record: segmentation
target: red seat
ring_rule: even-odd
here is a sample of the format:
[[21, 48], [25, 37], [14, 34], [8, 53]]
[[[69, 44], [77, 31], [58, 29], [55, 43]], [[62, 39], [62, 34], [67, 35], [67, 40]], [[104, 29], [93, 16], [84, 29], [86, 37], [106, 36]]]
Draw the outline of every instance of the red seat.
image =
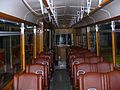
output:
[[94, 63], [103, 62], [103, 57], [97, 56], [91, 56], [89, 57], [85, 57], [85, 63]]
[[105, 84], [102, 84], [101, 74], [97, 73], [85, 73], [87, 74], [80, 75], [79, 78], [79, 90], [105, 90], [104, 85]]
[[108, 85], [106, 86], [111, 87], [107, 90], [120, 90], [120, 84], [119, 86], [120, 82], [120, 71], [113, 71], [115, 72], [111, 72], [106, 75], [107, 76], [106, 79], [106, 81], [109, 77], [109, 80], [107, 82]]
[[95, 64], [81, 63], [83, 64], [74, 65], [74, 69], [72, 70], [74, 70], [73, 75], [73, 79], [74, 87], [77, 88], [78, 86], [77, 81], [77, 77], [82, 74], [84, 74], [90, 72], [97, 72], [102, 73], [109, 72], [114, 70], [113, 65], [112, 63], [101, 62], [96, 64]]
[[104, 73], [109, 72], [114, 70], [114, 68], [113, 63], [101, 62], [99, 63], [97, 63], [97, 71], [96, 72]]
[[53, 60], [53, 59], [52, 55], [47, 53], [48, 52], [44, 52], [42, 53], [38, 55], [37, 54], [37, 58], [41, 58], [42, 57], [47, 59], [48, 61], [49, 59], [50, 64], [50, 68], [52, 68]]
[[33, 64], [40, 64], [47, 65], [48, 71], [48, 75], [50, 75], [51, 74], [50, 69], [50, 61], [47, 59], [43, 57], [38, 57], [40, 58], [37, 58], [33, 60]]
[[80, 49], [82, 48], [78, 49], [73, 49], [68, 52], [67, 57], [67, 63], [71, 62], [71, 61], [73, 58], [81, 56], [84, 57], [85, 53], [92, 53], [90, 51], [86, 49]]
[[120, 90], [120, 84], [119, 86], [120, 80], [120, 71], [111, 71], [113, 72], [103, 73], [87, 73], [79, 76], [79, 90]]
[[71, 63], [71, 74], [73, 77], [73, 71], [74, 67], [72, 66], [82, 63], [86, 62], [83, 60], [86, 60], [82, 57], [80, 58], [75, 58]]
[[42, 90], [42, 76], [41, 75], [37, 75], [32, 73], [22, 73], [24, 74], [19, 74], [18, 76], [18, 74], [14, 76], [14, 90]]
[[78, 57], [74, 58], [72, 62], [71, 63], [71, 73], [73, 77], [73, 66], [78, 64], [85, 63], [92, 63], [90, 64], [95, 63], [103, 62], [103, 57], [93, 56], [89, 56], [91, 57], [84, 57], [86, 58], [82, 57]]
[[49, 86], [48, 79], [48, 73], [47, 66], [42, 64], [33, 64], [29, 65], [26, 65], [26, 73], [33, 73], [42, 75], [43, 79], [43, 83], [46, 90], [48, 90]]
[[87, 57], [96, 56], [96, 54], [92, 52], [86, 52], [82, 54], [85, 56], [83, 57]]

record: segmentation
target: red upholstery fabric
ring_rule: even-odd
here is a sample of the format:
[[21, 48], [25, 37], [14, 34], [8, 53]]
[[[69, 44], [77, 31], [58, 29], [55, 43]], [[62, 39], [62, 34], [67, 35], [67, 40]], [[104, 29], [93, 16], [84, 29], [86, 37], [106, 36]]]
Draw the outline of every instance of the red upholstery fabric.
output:
[[85, 63], [92, 63], [90, 64], [94, 63], [98, 63], [103, 62], [103, 57], [93, 56], [89, 56], [91, 57], [84, 57], [86, 58], [82, 57], [78, 57], [74, 58], [72, 62], [71, 63], [71, 73], [73, 77], [73, 66], [78, 64]]
[[14, 90], [42, 90], [42, 76], [41, 75], [37, 75], [32, 73], [22, 73], [24, 74], [16, 75], [14, 77]]
[[103, 73], [87, 73], [79, 76], [79, 90], [88, 90], [90, 88], [95, 88], [97, 90], [120, 90], [120, 84], [119, 86], [120, 80], [120, 71], [111, 71], [113, 72]]
[[33, 60], [33, 64], [40, 64], [47, 65], [48, 71], [49, 76], [51, 74], [50, 69], [50, 61], [47, 59], [43, 57], [39, 57], [41, 58], [37, 58]]
[[48, 82], [48, 73], [47, 66], [42, 64], [33, 64], [29, 65], [26, 65], [26, 73], [33, 73], [42, 75], [43, 79], [43, 83], [45, 88], [48, 88], [49, 87]]
[[109, 72], [114, 70], [113, 64], [111, 63], [101, 62], [96, 64], [95, 64], [81, 63], [83, 64], [74, 65], [74, 69], [73, 76], [74, 87], [77, 88], [78, 87], [77, 83], [77, 79], [78, 75], [79, 75], [90, 72], [97, 72], [102, 73]]

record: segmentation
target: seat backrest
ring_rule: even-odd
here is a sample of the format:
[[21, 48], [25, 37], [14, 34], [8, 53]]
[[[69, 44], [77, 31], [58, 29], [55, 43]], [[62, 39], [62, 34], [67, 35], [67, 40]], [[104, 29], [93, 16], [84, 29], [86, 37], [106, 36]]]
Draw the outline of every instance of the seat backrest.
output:
[[103, 57], [94, 56], [90, 56], [90, 57], [81, 58], [83, 57], [79, 58], [81, 57], [77, 57], [74, 59], [73, 60], [71, 63], [71, 67], [72, 73], [73, 75], [73, 68], [74, 64], [88, 63], [93, 64], [91, 63], [96, 63], [103, 62]]
[[72, 63], [72, 67], [75, 63], [76, 64], [77, 61], [77, 64], [86, 63], [92, 64], [93, 63], [98, 63], [103, 62], [103, 57], [93, 56], [90, 57], [84, 57], [86, 58], [82, 57], [77, 57], [73, 59], [71, 63]]
[[90, 88], [95, 88], [91, 90], [120, 90], [120, 84], [119, 86], [120, 80], [120, 71], [111, 71], [113, 72], [101, 73], [94, 73], [96, 72], [93, 73], [89, 72], [91, 73], [87, 73], [79, 76], [79, 90], [90, 90]]
[[33, 73], [37, 74], [42, 75], [43, 79], [44, 86], [47, 87], [48, 87], [48, 70], [46, 65], [40, 64], [32, 64], [30, 65], [26, 65], [26, 71], [24, 72], [29, 73]]
[[85, 63], [96, 63], [103, 62], [103, 57], [97, 56], [91, 56], [89, 57], [85, 57]]
[[106, 90], [104, 88], [104, 84], [103, 86], [101, 76], [99, 73], [85, 73], [87, 74], [80, 75], [79, 78], [79, 90]]
[[110, 84], [111, 85], [107, 85], [111, 87], [110, 88], [109, 90], [120, 90], [120, 84], [119, 86], [120, 82], [120, 71], [113, 71], [115, 72], [110, 72], [108, 75], [109, 81], [111, 82], [106, 82]]
[[99, 62], [101, 63], [97, 63], [97, 71], [96, 72], [104, 73], [107, 72], [113, 71], [114, 69], [113, 63], [103, 62]]
[[71, 71], [71, 75], [73, 75], [74, 70], [74, 66], [75, 67], [80, 64], [83, 63], [84, 63], [84, 58], [75, 58], [75, 59], [71, 64], [71, 69], [70, 67]]
[[41, 64], [49, 66], [48, 67], [48, 72], [50, 72], [50, 61], [48, 59], [41, 57], [39, 58], [37, 58], [33, 60], [33, 64]]
[[51, 66], [53, 62], [52, 57], [51, 55], [47, 53], [42, 53], [44, 54], [40, 54], [39, 56], [40, 57], [38, 58], [43, 57], [50, 60], [50, 66]]
[[47, 66], [48, 76], [48, 78], [51, 78], [51, 72], [50, 63], [48, 59], [43, 59], [39, 58], [41, 59], [37, 58], [39, 59], [35, 59], [33, 64], [42, 64]]
[[46, 53], [42, 53], [37, 56], [39, 57], [44, 57], [48, 59], [52, 59], [52, 56], [50, 54]]
[[33, 64], [40, 61], [48, 61], [48, 62], [50, 61], [43, 57], [38, 57], [32, 60], [33, 62], [32, 61]]
[[[26, 73], [30, 73], [41, 74], [44, 78], [45, 69], [45, 65], [41, 64], [29, 64], [31, 65], [26, 65], [25, 73], [26, 71]], [[47, 71], [46, 70], [46, 72], [47, 72]]]
[[86, 57], [96, 56], [96, 54], [92, 52], [86, 52], [83, 54], [85, 58]]
[[43, 54], [39, 56], [35, 59], [38, 60], [38, 59], [41, 60], [45, 60], [49, 61], [49, 64], [51, 68], [52, 62], [52, 61], [49, 56]]
[[78, 83], [77, 78], [80, 74], [85, 74], [86, 72], [90, 72], [91, 71], [90, 64], [84, 63], [77, 65], [76, 63], [73, 67], [73, 86], [76, 90], [78, 87], [77, 81]]
[[76, 57], [78, 58], [74, 58], [70, 63], [71, 74], [73, 74], [73, 66], [76, 64], [84, 63], [84, 58], [82, 57]]
[[43, 76], [32, 73], [22, 73], [24, 74], [19, 74], [18, 76], [18, 74], [14, 76], [14, 90], [42, 90], [42, 77]]
[[83, 64], [74, 65], [73, 69], [75, 70], [73, 70], [76, 77], [77, 74], [77, 76], [82, 73], [83, 75], [83, 73], [94, 72], [104, 73], [109, 72], [114, 70], [114, 67], [112, 63], [102, 62], [95, 64], [81, 63]]
[[77, 87], [77, 77], [82, 74], [84, 74], [90, 72], [95, 72], [104, 73], [109, 72], [114, 70], [113, 64], [111, 63], [104, 62], [100, 62], [100, 63], [95, 64], [81, 63], [83, 64], [74, 65], [73, 72], [73, 76], [74, 86]]

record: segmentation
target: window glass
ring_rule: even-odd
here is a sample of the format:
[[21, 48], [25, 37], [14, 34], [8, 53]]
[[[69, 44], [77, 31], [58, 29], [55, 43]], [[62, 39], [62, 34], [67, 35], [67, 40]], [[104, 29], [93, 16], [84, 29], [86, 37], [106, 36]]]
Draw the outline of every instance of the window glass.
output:
[[59, 35], [56, 35], [56, 44], [59, 45], [57, 44], [62, 44], [71, 45], [71, 34], [63, 34]]
[[12, 59], [13, 67], [14, 71], [13, 69], [14, 73], [15, 73], [19, 72], [21, 68], [20, 54], [20, 36], [16, 35], [18, 36], [12, 36], [10, 37], [12, 42], [11, 46], [12, 50], [11, 49], [12, 55]]
[[96, 39], [95, 35], [96, 37], [96, 32], [95, 31], [91, 31], [90, 34], [90, 49], [93, 51], [95, 51], [96, 43], [95, 42], [95, 37]]
[[120, 32], [116, 32], [115, 34], [116, 44], [116, 64], [119, 68], [120, 66], [120, 38], [119, 40], [120, 36]]
[[[109, 62], [112, 62], [112, 41], [111, 30], [110, 23], [106, 24], [100, 25], [99, 34], [99, 41], [100, 51], [100, 55], [104, 57], [104, 61], [105, 60]], [[103, 27], [102, 28], [102, 26], [103, 26]]]
[[26, 64], [28, 64], [32, 63], [33, 51], [33, 38], [34, 34], [33, 36], [32, 30], [30, 30], [31, 32], [27, 32], [27, 30], [24, 32], [26, 32], [25, 35], [25, 56]]
[[87, 35], [83, 33], [82, 38], [83, 48], [87, 48]]
[[[111, 22], [109, 22], [109, 23], [101, 25], [100, 26], [100, 34], [99, 32], [100, 36], [100, 52], [102, 56], [103, 56], [106, 61], [111, 61], [112, 63], [112, 39], [111, 32], [112, 34], [111, 26]], [[117, 21], [115, 21], [115, 32], [114, 30], [115, 34], [115, 45], [116, 49], [115, 47], [116, 55], [116, 66], [119, 67], [120, 67], [120, 38], [119, 40], [120, 36], [120, 30], [119, 32], [120, 28], [120, 24], [119, 20]]]
[[[1, 20], [0, 18], [0, 90], [1, 90], [1, 89], [5, 84], [6, 83], [13, 78], [13, 74], [14, 74], [20, 71], [21, 70], [20, 53], [20, 34], [18, 33], [20, 33], [19, 29], [20, 31], [20, 26], [18, 25], [17, 27], [16, 23], [11, 22], [6, 20]], [[14, 31], [13, 29], [14, 27]]]
[[119, 67], [120, 67], [120, 21], [118, 20], [119, 21], [115, 21], [115, 27], [116, 31], [115, 32], [115, 37], [116, 49], [115, 48], [116, 52], [116, 66]]

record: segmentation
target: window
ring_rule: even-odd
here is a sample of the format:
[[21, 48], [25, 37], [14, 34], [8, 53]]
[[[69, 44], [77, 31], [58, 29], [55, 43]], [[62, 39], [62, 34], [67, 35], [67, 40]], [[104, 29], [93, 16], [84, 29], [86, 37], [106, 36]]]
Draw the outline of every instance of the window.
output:
[[56, 45], [61, 44], [71, 45], [71, 34], [63, 34], [59, 35], [56, 35]]

